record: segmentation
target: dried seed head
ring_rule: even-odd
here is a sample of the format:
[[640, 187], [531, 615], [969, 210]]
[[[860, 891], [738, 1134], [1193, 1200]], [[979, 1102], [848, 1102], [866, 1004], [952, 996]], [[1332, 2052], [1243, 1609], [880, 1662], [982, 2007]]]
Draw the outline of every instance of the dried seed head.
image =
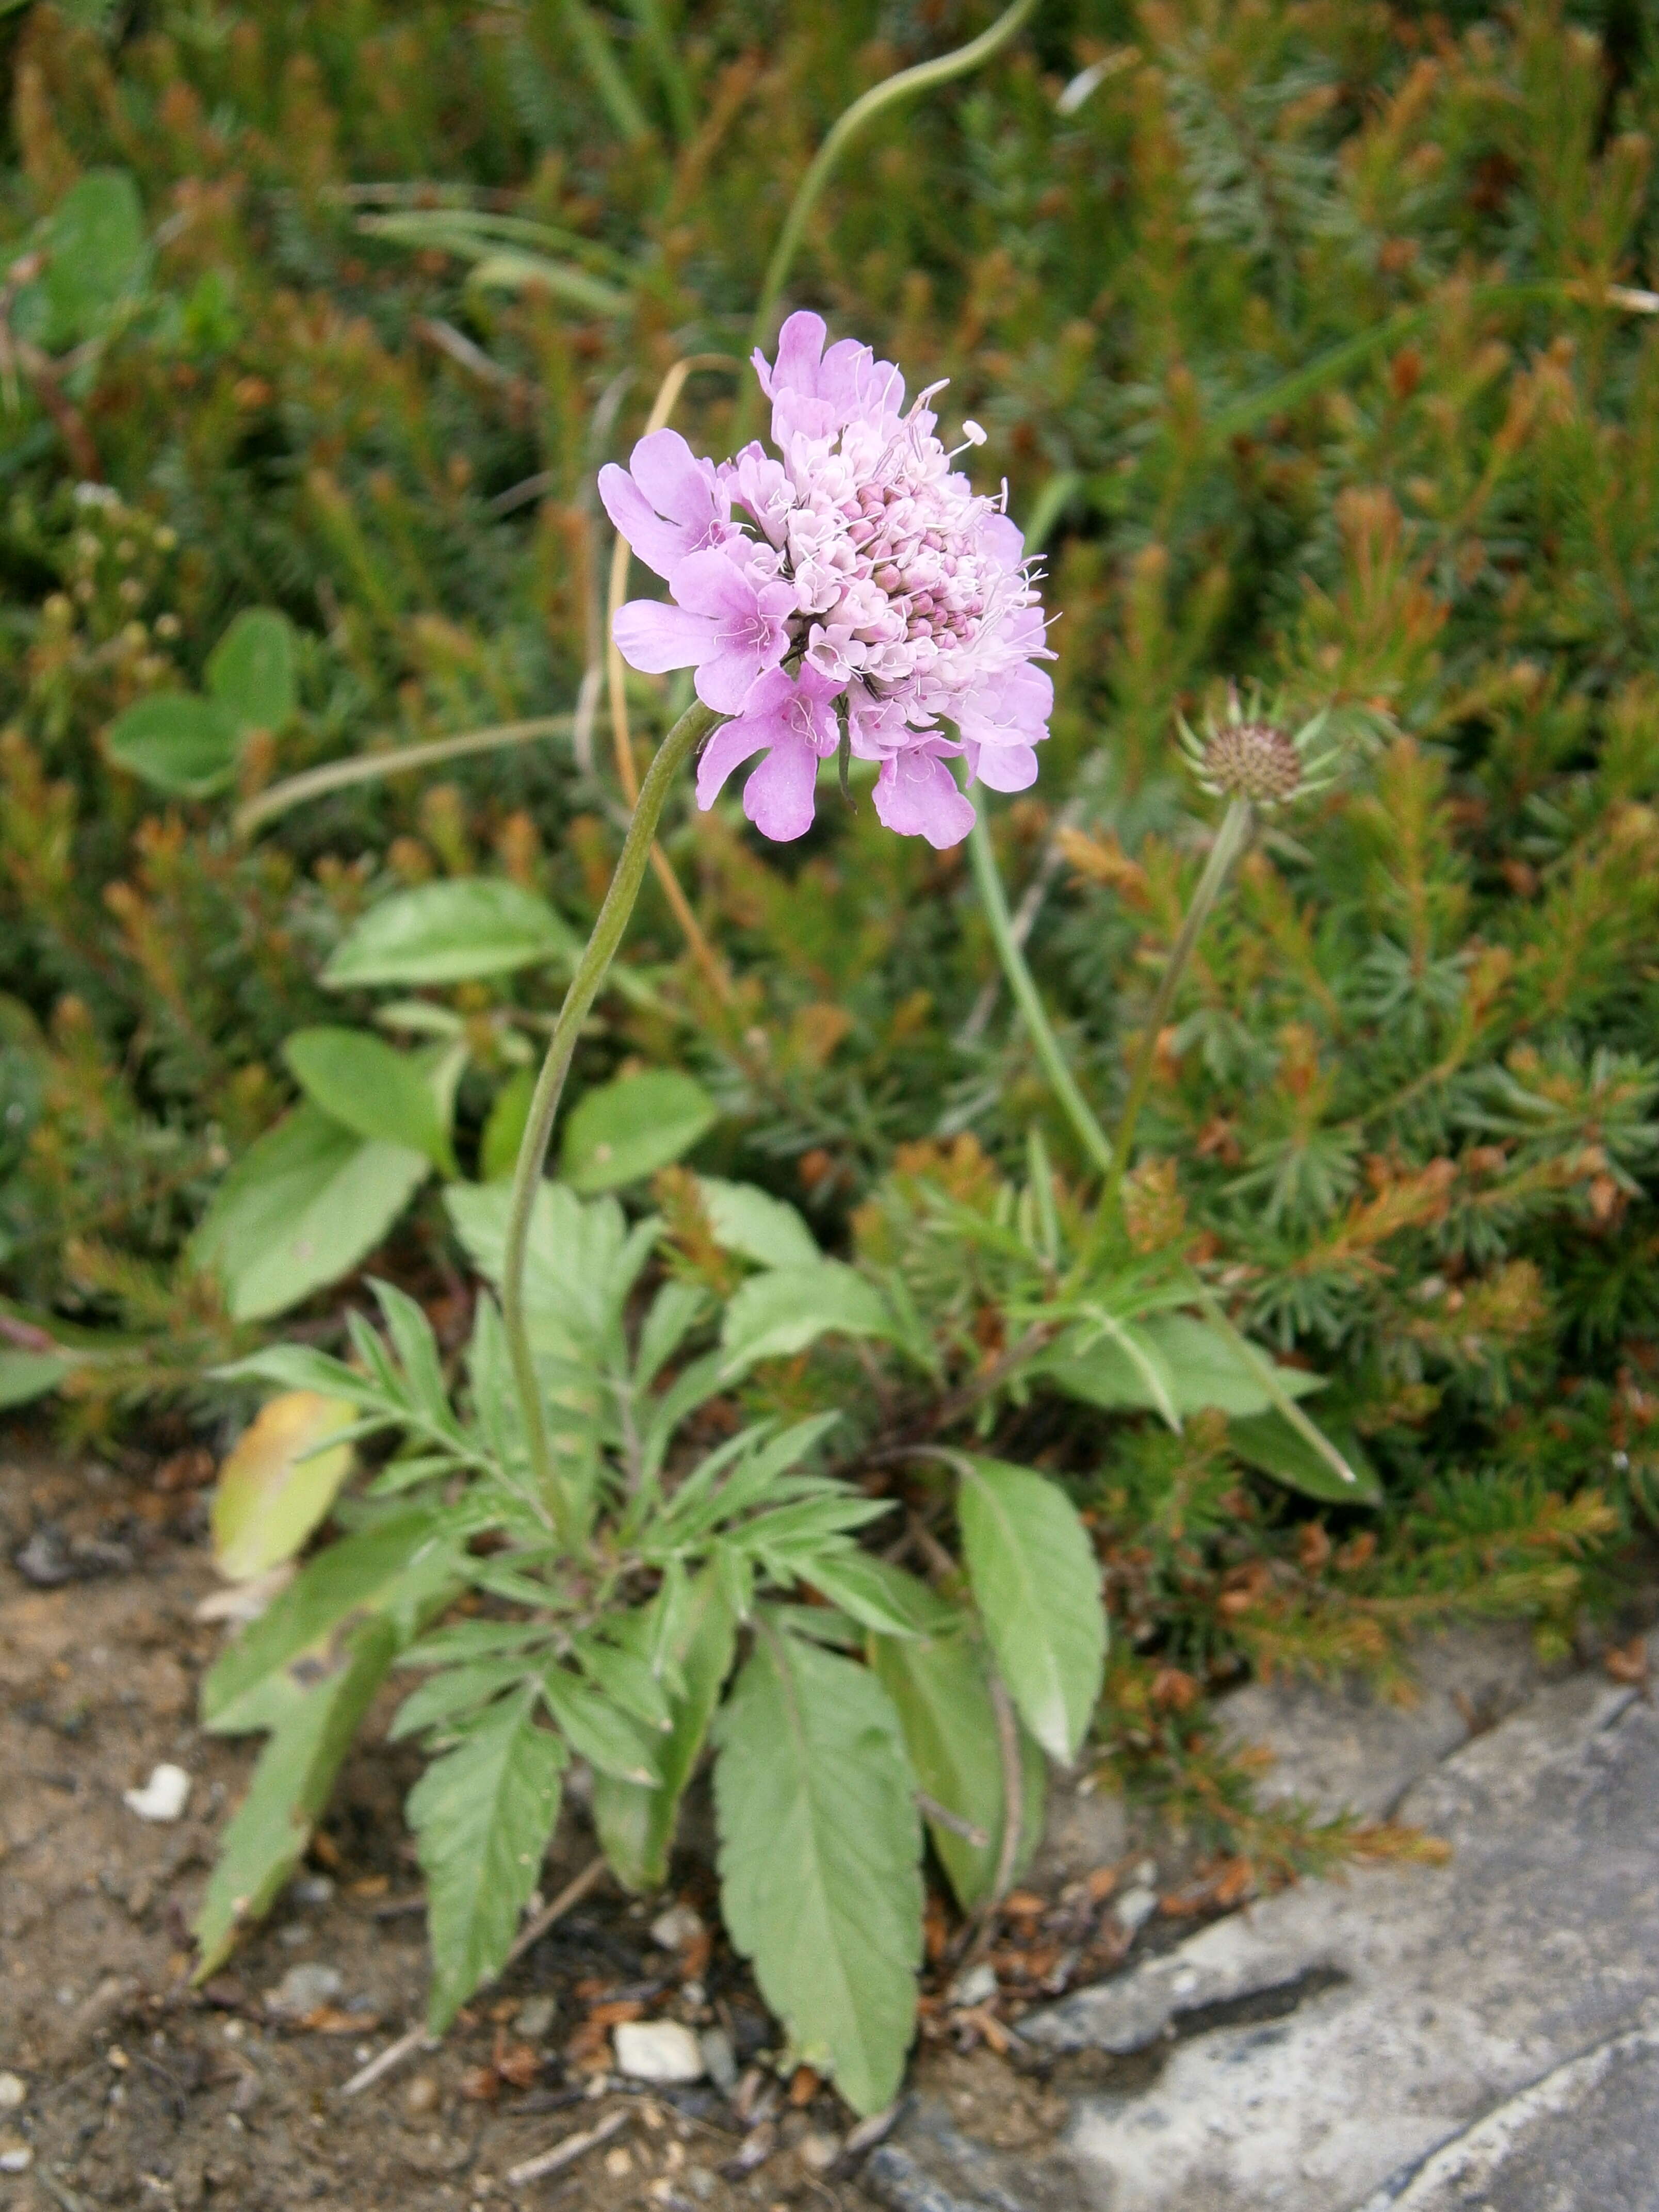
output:
[[1203, 748], [1200, 780], [1217, 796], [1242, 798], [1264, 806], [1282, 803], [1297, 793], [1304, 775], [1302, 757], [1290, 737], [1275, 725], [1261, 720], [1225, 723], [1210, 734]]
[[1200, 787], [1213, 797], [1244, 801], [1263, 811], [1308, 798], [1328, 787], [1340, 767], [1345, 741], [1332, 729], [1330, 709], [1322, 709], [1292, 732], [1257, 696], [1244, 705], [1231, 688], [1224, 715], [1206, 716], [1201, 737], [1177, 716], [1181, 748]]

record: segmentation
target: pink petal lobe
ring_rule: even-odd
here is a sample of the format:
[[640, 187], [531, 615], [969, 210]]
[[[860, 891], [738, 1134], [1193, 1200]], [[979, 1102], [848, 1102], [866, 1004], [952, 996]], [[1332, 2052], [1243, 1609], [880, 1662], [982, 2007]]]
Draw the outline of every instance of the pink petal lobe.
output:
[[937, 849], [947, 849], [965, 839], [977, 817], [971, 804], [961, 793], [943, 759], [919, 747], [889, 757], [880, 769], [872, 796], [876, 814], [886, 827], [901, 835], [921, 835]]
[[706, 526], [713, 510], [713, 489], [708, 476], [682, 435], [666, 428], [647, 435], [635, 445], [630, 459], [630, 474], [659, 513], [684, 526]]
[[814, 819], [814, 794], [819, 754], [792, 733], [787, 741], [777, 744], [745, 784], [743, 803], [744, 813], [764, 836], [775, 842], [790, 842], [805, 834]]
[[707, 619], [682, 608], [652, 600], [630, 601], [617, 611], [612, 627], [613, 637], [626, 662], [644, 672], [660, 673], [700, 664], [716, 648], [713, 626]]

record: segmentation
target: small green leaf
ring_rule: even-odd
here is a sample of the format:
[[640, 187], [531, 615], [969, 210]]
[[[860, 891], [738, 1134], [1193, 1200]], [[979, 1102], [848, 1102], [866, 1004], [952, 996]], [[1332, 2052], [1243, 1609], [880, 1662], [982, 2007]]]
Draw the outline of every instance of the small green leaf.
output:
[[359, 1418], [355, 1405], [307, 1391], [287, 1392], [269, 1401], [243, 1434], [220, 1471], [212, 1501], [211, 1522], [215, 1561], [221, 1573], [231, 1580], [252, 1579], [297, 1554], [330, 1508], [353, 1462], [351, 1445], [328, 1441]]
[[224, 1285], [230, 1312], [238, 1320], [263, 1319], [283, 1311], [349, 1271], [380, 1243], [432, 1167], [428, 1158], [410, 1147], [363, 1139], [307, 1102], [256, 1141], [228, 1172], [191, 1239], [190, 1255], [197, 1268], [217, 1273]]
[[20, 1406], [50, 1393], [79, 1364], [71, 1355], [53, 1352], [40, 1352], [0, 1347], [0, 1409]]
[[589, 1090], [569, 1115], [564, 1132], [561, 1173], [572, 1188], [586, 1196], [638, 1182], [681, 1158], [712, 1127], [719, 1114], [712, 1100], [694, 1078], [672, 1070], [650, 1070]]
[[801, 2060], [833, 2076], [841, 2093], [860, 2114], [879, 2111], [896, 2094], [915, 2022], [921, 1929], [921, 1832], [910, 1771], [892, 1701], [868, 1668], [763, 1626], [754, 1650], [716, 1723], [715, 1789], [723, 1913], [735, 1946], [753, 1961], [759, 1985]]
[[800, 1577], [860, 1625], [886, 1638], [936, 1638], [962, 1626], [962, 1616], [915, 1576], [866, 1552], [850, 1547], [844, 1549], [829, 1549], [801, 1563]]
[[48, 261], [40, 290], [47, 313], [40, 342], [54, 350], [103, 333], [124, 305], [141, 295], [151, 261], [140, 200], [132, 176], [124, 169], [100, 169], [85, 173], [70, 188], [47, 220], [41, 240]]
[[1027, 1469], [977, 1455], [951, 1455], [959, 1470], [958, 1516], [969, 1580], [1004, 1682], [1027, 1727], [1049, 1755], [1062, 1764], [1076, 1758], [1102, 1686], [1107, 1623], [1100, 1594], [1100, 1570], [1086, 1531], [1069, 1500], [1057, 1485]]
[[441, 2034], [474, 1990], [501, 1969], [537, 1877], [558, 1812], [564, 1748], [556, 1735], [536, 1724], [537, 1695], [533, 1686], [492, 1708], [457, 1749], [432, 1762], [410, 1793], [406, 1809], [426, 1879], [434, 1978], [428, 2008], [428, 2027]]
[[742, 1284], [728, 1304], [721, 1328], [722, 1381], [733, 1381], [762, 1359], [793, 1356], [827, 1333], [890, 1339], [896, 1331], [893, 1317], [878, 1289], [845, 1262], [822, 1258], [811, 1266], [777, 1269], [755, 1275]]
[[[1172, 1312], [1118, 1323], [1112, 1332], [1103, 1333], [1091, 1322], [1067, 1329], [1033, 1369], [1069, 1396], [1108, 1410], [1153, 1409], [1178, 1419], [1207, 1407], [1241, 1416], [1267, 1410], [1273, 1401], [1262, 1378], [1230, 1339], [1206, 1321]], [[1323, 1388], [1322, 1377], [1281, 1365], [1274, 1370], [1286, 1393], [1301, 1397]]]
[[1382, 1500], [1382, 1487], [1375, 1467], [1352, 1432], [1341, 1425], [1330, 1425], [1329, 1436], [1357, 1476], [1353, 1483], [1346, 1483], [1328, 1461], [1276, 1410], [1230, 1420], [1228, 1432], [1231, 1448], [1245, 1464], [1313, 1498], [1336, 1504], [1376, 1505]]
[[249, 608], [238, 614], [210, 655], [204, 672], [208, 694], [230, 715], [240, 732], [253, 729], [278, 732], [293, 718], [297, 703], [292, 630], [287, 618], [275, 609]]
[[557, 1664], [548, 1668], [541, 1680], [540, 1689], [559, 1728], [574, 1750], [599, 1771], [653, 1789], [658, 1785], [659, 1742], [651, 1741], [645, 1729], [585, 1681]]
[[[987, 1841], [979, 1845], [944, 1824], [929, 1820], [929, 1835], [962, 1910], [972, 1912], [989, 1897], [999, 1865], [1003, 1832], [1005, 1792], [997, 1722], [989, 1689], [988, 1656], [981, 1644], [964, 1633], [924, 1640], [898, 1640], [878, 1635], [870, 1638], [871, 1662], [894, 1701], [916, 1778], [928, 1796], [984, 1833]], [[1047, 1779], [1042, 1753], [1023, 1727], [1019, 1733], [1023, 1784], [1020, 1840], [1012, 1867], [1015, 1877], [1029, 1863], [1042, 1834]]]
[[546, 902], [505, 878], [466, 878], [425, 884], [387, 898], [361, 917], [336, 950], [323, 970], [322, 981], [328, 988], [447, 984], [507, 973], [526, 966], [547, 963], [576, 949], [569, 927]]
[[347, 1749], [397, 1648], [398, 1632], [391, 1619], [377, 1617], [358, 1622], [337, 1650], [318, 1656], [308, 1676], [285, 1675], [273, 1685], [274, 1696], [260, 1724], [274, 1729], [258, 1759], [247, 1794], [223, 1833], [218, 1856], [193, 1927], [201, 1954], [194, 1979], [208, 1977], [228, 1954], [240, 1933], [268, 1910], [299, 1863]]
[[510, 1076], [494, 1098], [481, 1138], [478, 1169], [480, 1179], [486, 1183], [504, 1180], [513, 1176], [527, 1122], [536, 1079], [531, 1069], [520, 1069]]
[[441, 1110], [430, 1056], [401, 1052], [369, 1031], [321, 1024], [293, 1033], [285, 1042], [283, 1053], [297, 1081], [313, 1103], [360, 1138], [422, 1152], [442, 1173], [457, 1173], [446, 1115]]
[[665, 1883], [680, 1802], [701, 1753], [723, 1683], [732, 1664], [736, 1625], [715, 1573], [706, 1571], [689, 1585], [675, 1625], [666, 1656], [684, 1686], [672, 1701], [672, 1729], [658, 1747], [660, 1786], [650, 1789], [598, 1770], [594, 1775], [593, 1815], [606, 1858], [619, 1880], [635, 1892], [651, 1891]]
[[752, 1260], [767, 1268], [781, 1269], [816, 1266], [823, 1255], [810, 1228], [796, 1208], [754, 1186], [710, 1176], [698, 1176], [697, 1182], [714, 1240], [721, 1248]]
[[217, 702], [181, 691], [153, 694], [131, 705], [111, 726], [105, 738], [105, 752], [111, 761], [159, 790], [174, 796], [204, 799], [225, 788], [234, 778], [239, 749], [238, 726], [225, 708]]

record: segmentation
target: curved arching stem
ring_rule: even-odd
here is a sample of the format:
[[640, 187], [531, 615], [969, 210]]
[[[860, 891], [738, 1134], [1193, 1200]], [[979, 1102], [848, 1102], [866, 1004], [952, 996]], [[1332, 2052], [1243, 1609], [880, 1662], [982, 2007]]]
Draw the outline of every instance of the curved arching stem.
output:
[[647, 773], [611, 884], [565, 996], [535, 1088], [515, 1167], [508, 1212], [501, 1275], [502, 1316], [514, 1381], [522, 1407], [532, 1474], [565, 1538], [574, 1534], [564, 1498], [553, 1474], [540, 1388], [529, 1339], [524, 1298], [524, 1278], [531, 1221], [562, 1091], [580, 1034], [624, 933], [643, 882], [655, 831], [670, 790], [680, 770], [721, 718], [699, 701], [681, 715], [664, 740]]

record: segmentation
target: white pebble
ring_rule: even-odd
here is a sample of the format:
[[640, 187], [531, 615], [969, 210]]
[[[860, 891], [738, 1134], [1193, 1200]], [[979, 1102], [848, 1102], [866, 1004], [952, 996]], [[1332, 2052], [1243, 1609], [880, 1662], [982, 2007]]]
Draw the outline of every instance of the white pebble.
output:
[[612, 2033], [617, 2069], [629, 2078], [658, 2083], [689, 2083], [701, 2080], [706, 2069], [703, 2055], [696, 2035], [686, 2027], [672, 2020], [620, 2023]]
[[1137, 1885], [1127, 1889], [1114, 1902], [1113, 1911], [1121, 1926], [1130, 1934], [1137, 1933], [1153, 1916], [1158, 1909], [1158, 1897], [1150, 1887]]
[[653, 1941], [664, 1950], [675, 1951], [694, 1940], [702, 1932], [704, 1923], [694, 1907], [684, 1903], [677, 1903], [661, 1912], [652, 1921], [649, 1931]]
[[31, 2146], [15, 2139], [0, 2139], [0, 2173], [20, 2174], [27, 2172], [33, 2163], [34, 2154]]
[[26, 2083], [18, 2075], [9, 2071], [0, 2071], [0, 2111], [13, 2111], [21, 2107], [27, 2100], [27, 2091]]
[[144, 1787], [123, 1792], [124, 1802], [131, 1811], [148, 1822], [168, 1823], [179, 1820], [187, 1806], [192, 1785], [191, 1775], [176, 1765], [164, 1763], [155, 1766]]

